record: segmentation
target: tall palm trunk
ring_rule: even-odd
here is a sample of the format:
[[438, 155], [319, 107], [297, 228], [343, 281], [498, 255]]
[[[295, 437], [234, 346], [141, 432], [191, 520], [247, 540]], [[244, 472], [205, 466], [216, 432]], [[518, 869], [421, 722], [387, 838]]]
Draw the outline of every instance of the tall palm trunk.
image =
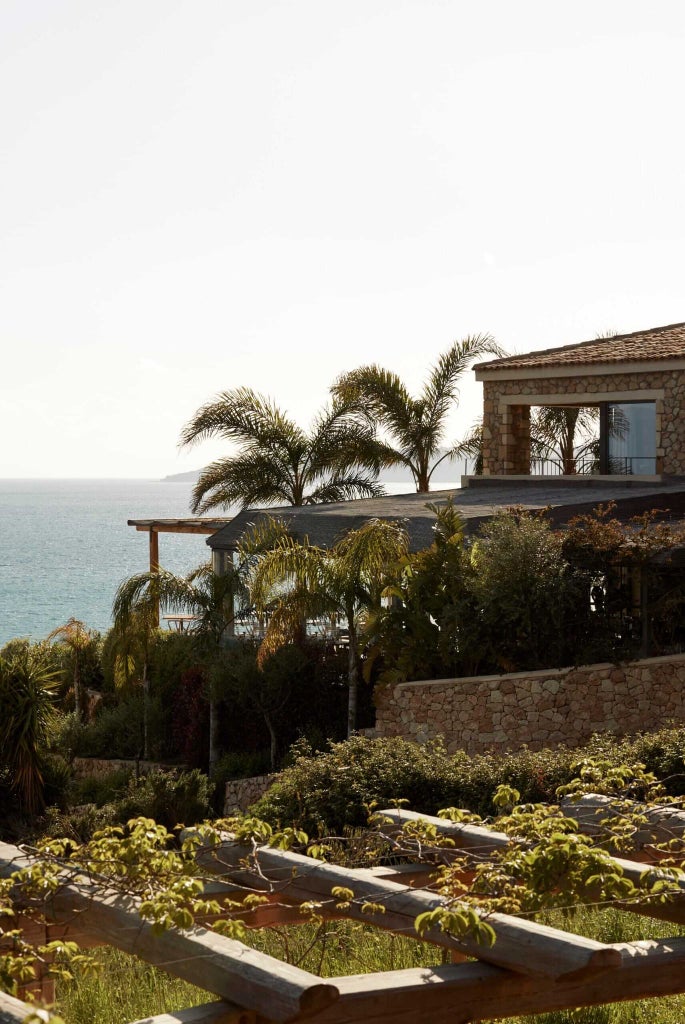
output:
[[209, 702], [209, 750], [208, 773], [211, 778], [214, 774], [215, 770], [220, 754], [220, 731], [219, 708], [219, 703], [210, 693]]
[[143, 665], [142, 681], [143, 685], [143, 756], [144, 760], [148, 760], [150, 755], [149, 746], [149, 718], [150, 696], [150, 683], [148, 675], [148, 665], [146, 659]]
[[79, 651], [75, 648], [74, 653], [74, 673], [73, 680], [75, 707], [75, 713], [78, 722], [81, 722], [83, 715], [83, 705], [81, 679]]
[[355, 731], [357, 720], [358, 696], [358, 680], [359, 676], [358, 669], [357, 650], [355, 621], [353, 608], [347, 607], [347, 618], [349, 642], [348, 653], [348, 702], [347, 733], [348, 737]]
[[270, 764], [272, 772], [275, 772], [278, 764], [278, 737], [271, 715], [263, 710], [262, 714], [270, 736]]

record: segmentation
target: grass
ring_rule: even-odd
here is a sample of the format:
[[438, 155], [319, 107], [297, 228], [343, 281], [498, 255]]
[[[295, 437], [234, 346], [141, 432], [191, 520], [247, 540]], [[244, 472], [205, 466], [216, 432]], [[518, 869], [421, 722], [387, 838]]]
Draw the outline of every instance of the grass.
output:
[[[250, 943], [267, 953], [323, 976], [372, 972], [433, 965], [442, 962], [442, 950], [417, 941], [367, 926], [346, 922], [328, 922], [320, 931], [312, 924], [250, 932]], [[104, 970], [97, 976], [77, 976], [73, 982], [59, 984], [58, 1009], [68, 1024], [127, 1024], [140, 1018], [193, 1006], [211, 1000], [214, 996], [116, 950], [100, 950]], [[685, 1019], [685, 994], [677, 996], [508, 1019], [504, 1024], [681, 1024]], [[582, 909], [565, 923], [556, 916], [545, 921], [604, 942], [621, 942], [672, 936], [676, 929], [667, 923], [611, 910], [592, 912]]]

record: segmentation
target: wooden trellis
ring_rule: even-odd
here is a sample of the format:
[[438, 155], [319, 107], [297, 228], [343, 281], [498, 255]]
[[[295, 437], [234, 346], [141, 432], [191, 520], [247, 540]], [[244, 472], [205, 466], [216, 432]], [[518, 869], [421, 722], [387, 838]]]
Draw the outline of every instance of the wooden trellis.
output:
[[[202, 927], [158, 933], [138, 915], [139, 899], [84, 879], [83, 874], [65, 865], [63, 883], [44, 905], [41, 918], [31, 917], [32, 939], [68, 938], [86, 947], [101, 944], [115, 946], [217, 995], [219, 1000], [191, 1009], [147, 1019], [145, 1024], [280, 1024], [305, 1020], [317, 1024], [460, 1024], [552, 1010], [685, 992], [685, 938], [604, 944], [564, 931], [496, 912], [487, 916], [497, 935], [491, 948], [432, 927], [421, 938], [448, 951], [455, 962], [439, 966], [323, 979]], [[300, 903], [316, 901], [321, 916], [350, 918], [416, 938], [415, 917], [442, 904], [442, 898], [427, 887], [433, 867], [419, 862], [393, 868], [351, 869], [332, 865], [292, 852], [261, 846], [246, 848], [229, 838], [218, 846], [199, 850], [198, 861], [202, 873], [216, 877], [207, 887], [213, 896], [262, 891], [269, 901], [242, 918], [251, 927], [304, 921]], [[507, 835], [481, 826], [457, 823], [402, 810], [381, 811], [395, 827], [419, 818], [455, 842], [453, 849], [485, 855], [509, 844]], [[620, 909], [685, 925], [685, 887], [682, 883], [666, 903], [625, 901]], [[6, 877], [32, 860], [19, 848], [0, 843], [0, 876]], [[0, 994], [0, 1024], [17, 1024], [30, 1010], [23, 1002]], [[635, 851], [640, 860], [616, 859], [626, 878], [638, 884], [649, 856], [645, 848]], [[683, 824], [667, 812], [659, 812], [655, 827], [670, 835], [683, 832]], [[577, 815], [582, 830], [593, 831], [593, 797]], [[336, 885], [353, 890], [354, 896], [344, 908], [330, 896]], [[382, 904], [386, 912], [367, 914], [366, 903]]]

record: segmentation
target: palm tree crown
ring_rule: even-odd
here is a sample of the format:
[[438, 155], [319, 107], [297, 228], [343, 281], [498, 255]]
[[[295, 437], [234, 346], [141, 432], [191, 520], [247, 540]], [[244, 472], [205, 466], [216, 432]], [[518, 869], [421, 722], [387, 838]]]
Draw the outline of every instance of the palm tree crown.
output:
[[270, 400], [248, 388], [240, 388], [220, 394], [200, 409], [183, 430], [180, 444], [187, 447], [210, 437], [221, 437], [240, 443], [238, 454], [215, 461], [203, 470], [193, 491], [192, 511], [201, 513], [213, 508], [237, 505], [243, 508], [274, 504], [295, 505], [344, 500], [356, 497], [371, 497], [383, 493], [376, 480], [380, 464], [380, 451], [368, 421], [339, 401], [323, 409], [317, 416], [309, 432], [300, 428]]
[[358, 674], [357, 633], [357, 618], [359, 610], [380, 604], [386, 574], [394, 564], [407, 554], [407, 533], [398, 523], [375, 519], [348, 533], [329, 549], [313, 546], [306, 540], [300, 542], [286, 533], [256, 561], [250, 584], [252, 598], [258, 611], [273, 609], [260, 653], [260, 659], [268, 656], [283, 644], [296, 638], [302, 630], [302, 623], [309, 617], [333, 616], [342, 618], [348, 631], [348, 735], [356, 726]]
[[390, 441], [382, 446], [382, 462], [384, 466], [403, 465], [411, 471], [418, 492], [429, 492], [431, 476], [441, 462], [458, 454], [461, 446], [455, 445], [443, 451], [447, 417], [453, 404], [457, 401], [459, 380], [473, 360], [486, 355], [503, 356], [503, 352], [489, 334], [479, 334], [457, 341], [441, 356], [430, 370], [422, 391], [417, 397], [411, 396], [405, 385], [396, 374], [377, 365], [367, 365], [345, 374], [338, 379], [332, 389], [335, 398], [366, 412], [369, 418], [388, 435]]

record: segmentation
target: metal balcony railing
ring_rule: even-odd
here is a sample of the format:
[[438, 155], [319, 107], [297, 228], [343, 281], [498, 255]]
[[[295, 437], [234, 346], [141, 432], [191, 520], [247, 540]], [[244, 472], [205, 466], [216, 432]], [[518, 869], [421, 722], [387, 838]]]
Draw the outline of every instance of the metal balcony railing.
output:
[[[531, 458], [530, 471], [531, 475], [557, 476], [566, 475], [588, 475], [601, 473], [599, 458], [588, 456], [583, 456], [566, 463], [559, 459], [551, 458]], [[613, 456], [609, 459], [608, 474], [613, 475], [654, 475], [656, 471], [656, 458], [644, 456]]]

